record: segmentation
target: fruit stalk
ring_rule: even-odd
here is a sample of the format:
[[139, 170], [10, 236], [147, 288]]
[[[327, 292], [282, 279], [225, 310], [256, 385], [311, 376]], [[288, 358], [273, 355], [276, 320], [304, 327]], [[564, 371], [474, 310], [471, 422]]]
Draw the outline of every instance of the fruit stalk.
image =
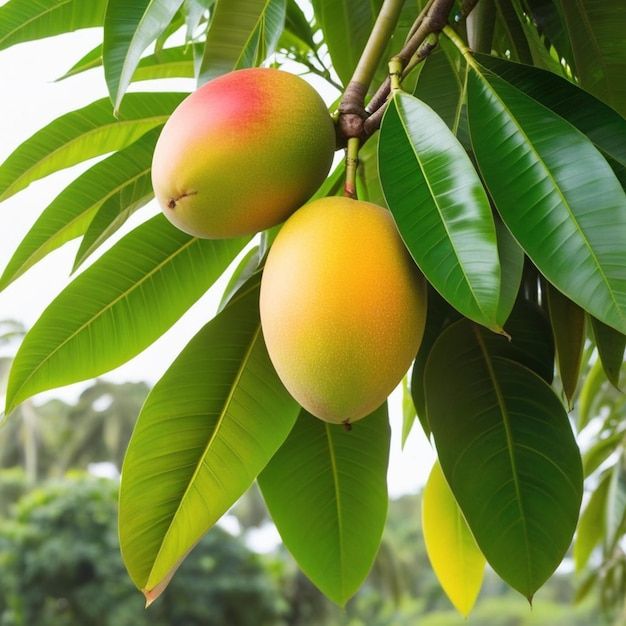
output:
[[360, 141], [359, 137], [356, 137], [348, 139], [346, 154], [346, 176], [344, 188], [344, 196], [354, 199], [357, 199], [356, 186], [356, 176], [358, 164], [358, 153]]

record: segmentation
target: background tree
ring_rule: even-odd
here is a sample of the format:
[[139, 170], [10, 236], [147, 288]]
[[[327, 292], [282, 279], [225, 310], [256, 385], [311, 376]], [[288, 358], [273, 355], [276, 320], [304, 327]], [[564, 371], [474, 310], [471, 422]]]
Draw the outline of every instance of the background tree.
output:
[[[74, 180], [42, 213], [18, 247], [0, 279], [2, 289], [61, 244], [81, 235], [75, 270], [137, 210], [151, 200], [150, 165], [159, 130], [185, 94], [166, 92], [125, 92], [131, 82], [171, 76], [194, 76], [199, 83], [238, 68], [270, 63], [319, 76], [342, 92], [331, 111], [346, 158], [314, 194], [317, 198], [343, 193], [388, 206], [408, 250], [430, 284], [425, 336], [412, 368], [410, 391], [417, 412], [406, 411], [405, 436], [416, 418], [435, 444], [443, 474], [431, 516], [442, 523], [453, 518], [466, 530], [462, 551], [487, 561], [504, 581], [530, 599], [564, 559], [576, 527], [583, 494], [583, 465], [566, 410], [576, 402], [588, 337], [596, 347], [589, 376], [605, 376], [616, 386], [626, 343], [626, 157], [624, 7], [621, 2], [501, 0], [356, 3], [314, 0], [308, 18], [299, 4], [287, 0], [82, 2], [11, 0], [0, 8], [0, 47], [92, 26], [103, 26], [102, 42], [65, 74], [102, 68], [110, 97], [64, 115], [22, 143], [0, 168], [0, 200], [53, 172], [97, 156], [105, 157]], [[344, 604], [365, 580], [380, 544], [387, 507], [385, 484], [389, 439], [386, 406], [377, 410], [348, 432], [313, 419], [287, 394], [268, 359], [259, 329], [258, 290], [265, 258], [278, 229], [247, 239], [201, 240], [179, 233], [160, 215], [134, 229], [85, 270], [51, 304], [25, 338], [14, 361], [7, 390], [8, 411], [40, 391], [102, 374], [133, 357], [158, 337], [230, 267], [231, 277], [219, 312], [191, 341], [147, 398], [130, 443], [122, 475], [120, 530], [125, 561], [135, 583], [152, 602], [163, 590], [184, 554], [259, 476], [261, 491], [286, 545], [311, 580], [337, 603]], [[623, 535], [621, 421], [619, 410], [601, 429], [586, 469], [593, 490], [580, 526], [577, 548], [581, 567], [597, 543], [605, 544], [598, 578], [604, 590], [620, 589]], [[450, 597], [468, 575], [462, 558], [434, 559]], [[386, 583], [395, 574], [384, 548], [377, 564]], [[175, 34], [185, 37], [185, 46], [172, 44]], [[609, 605], [620, 594], [604, 594]]]

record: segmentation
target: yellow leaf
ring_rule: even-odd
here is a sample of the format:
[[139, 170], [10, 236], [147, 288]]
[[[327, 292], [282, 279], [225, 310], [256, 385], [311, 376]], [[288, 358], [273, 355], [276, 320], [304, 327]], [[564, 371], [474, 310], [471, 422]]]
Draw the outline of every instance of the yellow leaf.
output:
[[482, 554], [445, 479], [439, 463], [435, 462], [423, 493], [422, 512], [422, 521], [424, 538], [428, 556], [434, 571], [444, 591], [454, 606], [463, 616], [467, 617], [475, 603], [481, 587], [486, 560]]

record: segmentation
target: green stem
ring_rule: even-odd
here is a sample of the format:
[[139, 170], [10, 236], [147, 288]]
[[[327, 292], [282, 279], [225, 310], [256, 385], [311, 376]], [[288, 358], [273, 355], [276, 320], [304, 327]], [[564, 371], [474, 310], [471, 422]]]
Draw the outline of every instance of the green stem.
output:
[[403, 71], [403, 64], [402, 60], [397, 57], [393, 57], [388, 64], [389, 73], [391, 94], [393, 94], [401, 90], [401, 83]]
[[463, 55], [470, 66], [477, 71], [479, 71], [479, 67], [472, 54], [470, 49], [450, 26], [445, 26], [442, 31]]
[[351, 198], [356, 199], [357, 195], [356, 190], [356, 178], [358, 163], [358, 153], [360, 145], [360, 139], [357, 137], [348, 138], [346, 153], [346, 176], [344, 190], [344, 196]]
[[388, 42], [395, 28], [404, 0], [384, 0], [380, 11], [359, 61], [351, 79], [350, 83], [358, 83], [366, 92], [371, 83]]

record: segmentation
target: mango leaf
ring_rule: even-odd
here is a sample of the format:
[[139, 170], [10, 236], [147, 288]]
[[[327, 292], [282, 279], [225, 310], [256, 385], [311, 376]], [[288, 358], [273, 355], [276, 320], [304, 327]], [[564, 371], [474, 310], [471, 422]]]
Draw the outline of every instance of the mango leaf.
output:
[[[141, 58], [130, 81], [135, 82], [148, 80], [168, 78], [194, 78], [194, 51], [200, 50], [200, 44], [192, 43], [186, 45], [164, 48], [159, 51]], [[102, 50], [100, 45], [78, 62], [57, 80], [61, 80], [102, 65]]]
[[583, 456], [583, 473], [585, 477], [590, 476], [605, 461], [609, 458], [623, 442], [626, 434], [626, 431], [619, 430], [601, 438], [599, 436], [590, 448], [586, 450]]
[[258, 66], [275, 51], [277, 45], [281, 34], [284, 30], [286, 14], [286, 0], [269, 0], [267, 8], [263, 13], [255, 30], [252, 35], [237, 64], [237, 69], [242, 68]]
[[4, 288], [49, 253], [75, 237], [82, 235], [88, 229], [91, 222], [101, 206], [109, 201], [120, 204], [126, 198], [133, 195], [137, 188], [145, 186], [141, 181], [147, 177], [149, 182], [152, 154], [161, 127], [159, 127], [150, 131], [135, 142], [101, 161], [85, 172], [63, 190], [43, 212], [20, 243], [0, 278], [0, 290]]
[[620, 372], [624, 359], [626, 344], [626, 336], [591, 316], [591, 324], [594, 340], [596, 344], [602, 367], [608, 379], [615, 388], [619, 389], [620, 376]]
[[126, 98], [118, 120], [113, 116], [109, 99], [102, 99], [60, 117], [38, 131], [15, 150], [0, 166], [0, 201], [6, 199], [32, 182], [57, 171], [99, 155], [118, 150], [132, 143], [153, 128], [163, 125], [176, 106], [185, 98], [186, 93], [132, 93]]
[[285, 29], [300, 40], [312, 51], [316, 50], [316, 45], [313, 38], [313, 32], [312, 28], [298, 4], [295, 0], [287, 0], [286, 7]]
[[185, 17], [186, 31], [186, 40], [188, 41], [192, 39], [196, 30], [200, 26], [205, 14], [214, 3], [214, 0], [185, 0], [182, 9]]
[[605, 159], [585, 136], [563, 119], [498, 77], [471, 71], [468, 85], [468, 109], [471, 135], [477, 161], [495, 204], [506, 225], [540, 271], [553, 285], [585, 310], [620, 331], [626, 332], [626, 275], [623, 271], [626, 261], [626, 195]]
[[7, 413], [18, 403], [38, 392], [93, 377], [120, 365], [140, 352], [160, 336], [210, 287], [242, 248], [247, 239], [225, 240], [202, 240], [193, 238], [173, 227], [161, 213], [135, 229], [109, 250], [54, 299], [24, 339], [14, 360], [7, 393]]
[[579, 0], [575, 2], [559, 1], [571, 44], [576, 66], [576, 73], [581, 85], [599, 98], [611, 105], [623, 115], [626, 115], [626, 84], [623, 79], [626, 74], [626, 51], [623, 45], [623, 26], [626, 21], [626, 5], [621, 2], [606, 2], [602, 0]]
[[183, 0], [108, 0], [104, 25], [102, 56], [106, 82], [115, 113], [119, 110], [120, 104], [143, 52], [166, 28], [182, 4]]
[[548, 283], [545, 291], [553, 334], [555, 342], [559, 371], [564, 393], [571, 411], [573, 404], [573, 398], [576, 390], [581, 369], [583, 350], [586, 336], [585, 313], [582, 309]]
[[302, 570], [325, 595], [342, 606], [356, 592], [371, 568], [381, 540], [388, 504], [386, 477], [390, 440], [386, 403], [370, 415], [356, 423], [349, 432], [340, 425], [326, 423], [302, 411], [290, 435], [260, 475], [258, 481], [266, 503], [285, 545], [294, 557]]
[[425, 372], [425, 384], [428, 415], [443, 472], [481, 550], [495, 571], [509, 584], [529, 599], [554, 571], [567, 551], [576, 526], [583, 491], [581, 458], [564, 407], [546, 382], [531, 370], [510, 359], [494, 355], [484, 338], [490, 334], [462, 319], [444, 331], [433, 347]]
[[494, 221], [496, 230], [498, 253], [501, 271], [501, 287], [496, 316], [497, 323], [504, 326], [512, 311], [515, 304], [522, 280], [524, 261], [524, 253], [507, 228], [497, 216]]
[[119, 526], [122, 555], [132, 580], [142, 589], [149, 604], [162, 593], [178, 566], [201, 537], [235, 502], [249, 487], [286, 438], [300, 409], [283, 387], [271, 365], [262, 337], [258, 309], [258, 279], [236, 296], [227, 307], [195, 336], [152, 390], [143, 407], [131, 439], [123, 465], [120, 495]]
[[107, 0], [91, 0], [87, 2], [80, 0], [11, 0], [0, 7], [0, 50], [22, 42], [35, 40], [85, 28], [99, 26], [103, 24], [104, 17]]
[[610, 554], [623, 533], [623, 527], [626, 516], [626, 472], [624, 450], [622, 449], [618, 459], [611, 470], [606, 500], [604, 523], [604, 549], [606, 554]]
[[365, 2], [361, 0], [313, 0], [313, 5], [316, 21], [321, 28], [324, 35], [324, 39], [331, 57], [333, 66], [343, 85], [347, 85], [361, 55], [382, 4], [382, 0], [369, 0]]
[[131, 185], [126, 186], [113, 196], [109, 197], [98, 209], [86, 229], [75, 257], [72, 269], [73, 274], [84, 262], [93, 253], [110, 237], [118, 230], [135, 211], [144, 206], [154, 197], [150, 172], [146, 171], [135, 179]]
[[463, 102], [463, 85], [456, 71], [447, 54], [443, 49], [439, 48], [428, 56], [420, 73], [413, 94], [432, 108], [444, 121], [451, 130], [456, 133], [461, 109]]
[[411, 95], [399, 93], [394, 96], [385, 113], [380, 133], [378, 162], [382, 189], [404, 242], [427, 279], [447, 301], [465, 316], [494, 330], [500, 330], [496, 318], [500, 289], [500, 273], [495, 228], [488, 198], [465, 150], [438, 115], [429, 107]]
[[602, 477], [597, 487], [592, 491], [586, 506], [581, 514], [579, 523], [573, 548], [573, 554], [576, 571], [579, 572], [583, 570], [586, 565], [593, 550], [600, 542], [602, 535], [609, 483], [610, 483], [610, 473], [605, 473]]
[[596, 407], [600, 399], [601, 394], [599, 392], [602, 386], [605, 381], [605, 377], [600, 359], [597, 359], [590, 369], [584, 382], [579, 395], [578, 410], [578, 429], [582, 430], [596, 414]]
[[274, 18], [277, 0], [216, 0], [206, 41], [198, 79], [201, 84], [241, 66], [256, 37], [261, 35], [268, 40], [273, 40], [277, 27], [281, 30], [284, 23], [284, 0], [281, 0], [283, 20], [283, 24], [278, 24]]
[[457, 610], [465, 617], [469, 615], [477, 599], [482, 583], [486, 561], [478, 546], [448, 485], [441, 469], [439, 462], [435, 462], [423, 492], [422, 507], [422, 525], [426, 550], [433, 569], [444, 591]]
[[623, 165], [626, 165], [626, 119], [609, 106], [572, 82], [551, 72], [530, 66], [516, 63], [477, 53], [475, 57], [480, 64], [549, 109], [555, 112], [587, 136], [601, 150]]
[[411, 394], [410, 380], [408, 374], [403, 379], [401, 384], [402, 394], [402, 436], [401, 443], [403, 449], [404, 447], [413, 427], [417, 414]]

